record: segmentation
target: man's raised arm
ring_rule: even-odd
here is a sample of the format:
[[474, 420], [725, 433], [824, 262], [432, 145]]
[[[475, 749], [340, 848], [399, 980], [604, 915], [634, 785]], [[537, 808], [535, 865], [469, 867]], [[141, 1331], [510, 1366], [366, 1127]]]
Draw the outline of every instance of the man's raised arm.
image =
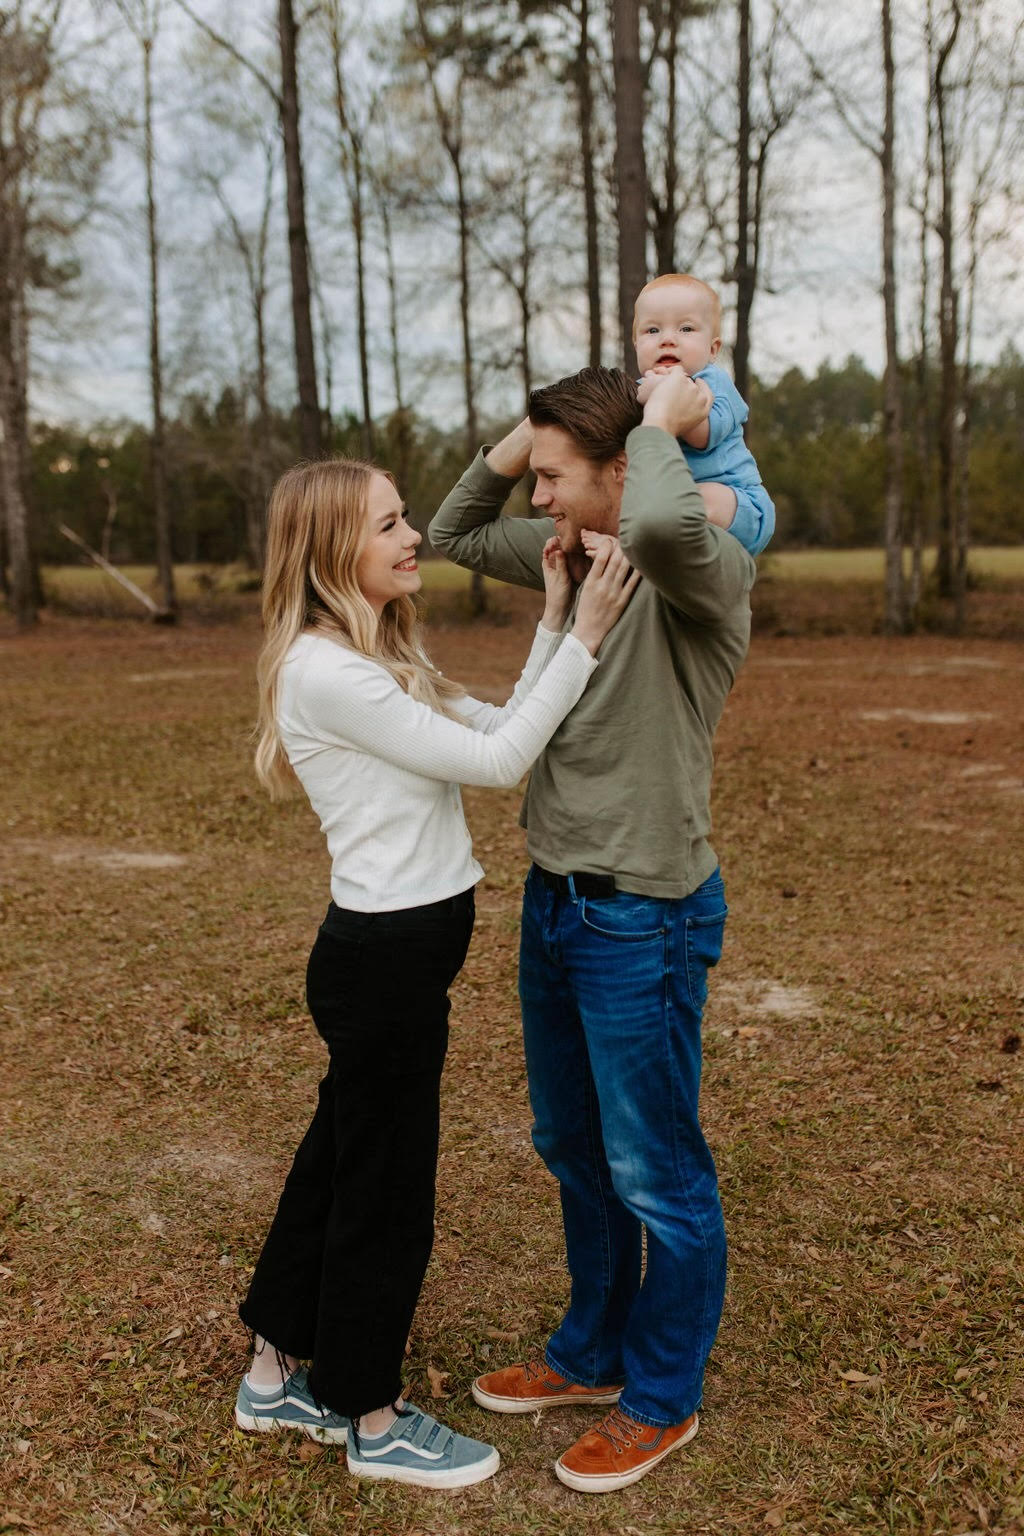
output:
[[731, 613], [753, 584], [756, 568], [752, 559], [732, 535], [708, 523], [702, 499], [676, 439], [708, 412], [700, 387], [680, 369], [675, 369], [639, 392], [644, 408], [643, 424], [633, 429], [626, 441], [627, 469], [620, 516], [620, 542], [631, 563], [680, 611], [702, 623], [713, 623]]
[[515, 486], [528, 467], [534, 432], [527, 418], [498, 444], [478, 455], [443, 502], [428, 528], [431, 546], [458, 565], [509, 583], [543, 590], [542, 550], [554, 527], [551, 518], [531, 519], [501, 516], [501, 510]]

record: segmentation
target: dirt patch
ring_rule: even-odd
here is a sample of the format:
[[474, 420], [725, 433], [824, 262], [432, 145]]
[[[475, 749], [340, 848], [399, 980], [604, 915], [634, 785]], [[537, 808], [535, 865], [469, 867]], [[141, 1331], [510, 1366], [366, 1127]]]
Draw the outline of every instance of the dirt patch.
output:
[[713, 1000], [716, 1011], [722, 1003], [727, 1003], [738, 1012], [756, 1018], [798, 1019], [816, 1016], [820, 1013], [820, 1004], [812, 989], [806, 986], [790, 985], [779, 982], [740, 982], [727, 976], [715, 979]]
[[182, 869], [189, 861], [180, 854], [120, 849], [63, 841], [56, 843], [33, 840], [18, 840], [9, 847], [11, 852], [47, 861], [58, 866], [89, 866], [115, 873], [135, 871]]
[[899, 707], [859, 710], [859, 718], [870, 721], [886, 722], [894, 720], [907, 720], [915, 723], [954, 726], [964, 726], [993, 718], [991, 714], [983, 712], [970, 712], [942, 710], [923, 710]]
[[189, 681], [201, 678], [223, 677], [230, 676], [232, 669], [225, 667], [212, 667], [208, 668], [193, 668], [167, 669], [129, 674], [127, 681], [134, 684], [163, 683], [181, 681]]
[[120, 850], [100, 851], [94, 850], [51, 853], [52, 861], [57, 864], [91, 864], [116, 873], [134, 870], [161, 870], [182, 868], [188, 861], [181, 855], [162, 853], [143, 853]]

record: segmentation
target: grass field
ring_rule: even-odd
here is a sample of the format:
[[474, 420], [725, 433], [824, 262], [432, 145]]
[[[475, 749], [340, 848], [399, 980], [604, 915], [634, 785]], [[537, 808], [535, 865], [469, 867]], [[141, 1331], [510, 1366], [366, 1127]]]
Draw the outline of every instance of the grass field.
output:
[[[852, 550], [814, 550], [770, 552], [763, 561], [772, 575], [787, 581], [841, 583], [882, 583], [885, 557], [880, 549]], [[63, 606], [109, 600], [114, 611], [136, 612], [140, 605], [111, 578], [92, 565], [76, 564], [47, 567], [44, 580], [47, 591]], [[244, 569], [180, 565], [175, 570], [182, 600], [191, 601], [216, 593], [225, 597], [250, 580]], [[973, 548], [970, 558], [971, 569], [976, 575], [997, 580], [1024, 581], [1024, 547]], [[426, 591], [454, 591], [468, 586], [469, 574], [445, 560], [425, 559], [422, 566]], [[157, 595], [156, 574], [152, 566], [125, 566], [124, 573], [142, 589]], [[930, 571], [934, 564], [934, 550], [925, 553], [925, 570]]]
[[[759, 634], [718, 733], [714, 813], [732, 914], [706, 1017], [705, 1126], [717, 1159], [731, 1245], [729, 1292], [697, 1441], [634, 1489], [592, 1501], [560, 1487], [550, 1463], [582, 1427], [569, 1409], [534, 1420], [491, 1419], [468, 1396], [473, 1375], [539, 1349], [566, 1301], [557, 1193], [532, 1152], [515, 994], [518, 889], [525, 865], [514, 792], [467, 791], [467, 810], [486, 877], [470, 959], [453, 992], [452, 1042], [444, 1087], [437, 1240], [407, 1359], [410, 1394], [502, 1451], [498, 1478], [458, 1495], [355, 1484], [338, 1452], [284, 1437], [244, 1437], [230, 1414], [247, 1343], [234, 1315], [323, 1064], [302, 1000], [305, 954], [327, 899], [327, 864], [315, 818], [299, 801], [274, 808], [256, 790], [248, 756], [257, 634], [250, 593], [230, 624], [189, 618], [177, 628], [51, 617], [30, 637], [0, 636], [2, 839], [0, 846], [0, 1122], [0, 1530], [24, 1536], [339, 1536], [772, 1536], [1024, 1536], [1024, 1235], [1021, 1223], [1024, 954], [1024, 650], [1008, 640]], [[431, 645], [442, 668], [490, 698], [504, 696], [526, 651], [536, 600], [505, 592], [499, 625], [439, 624]]]

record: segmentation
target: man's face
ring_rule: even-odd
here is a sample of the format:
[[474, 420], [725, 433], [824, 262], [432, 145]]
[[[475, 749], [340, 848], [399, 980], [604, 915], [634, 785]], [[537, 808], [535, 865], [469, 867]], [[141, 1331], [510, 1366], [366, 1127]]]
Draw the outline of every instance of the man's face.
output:
[[531, 504], [554, 519], [556, 536], [566, 555], [583, 553], [579, 530], [586, 528], [596, 532], [617, 535], [625, 464], [625, 454], [600, 465], [586, 458], [568, 433], [559, 426], [543, 425], [535, 427], [530, 467], [538, 478]]
[[716, 357], [720, 347], [720, 338], [715, 334], [711, 300], [703, 289], [694, 284], [679, 282], [664, 284], [642, 293], [637, 301], [635, 313], [636, 327], [635, 346], [640, 372], [665, 371], [680, 364], [691, 377], [705, 367]]

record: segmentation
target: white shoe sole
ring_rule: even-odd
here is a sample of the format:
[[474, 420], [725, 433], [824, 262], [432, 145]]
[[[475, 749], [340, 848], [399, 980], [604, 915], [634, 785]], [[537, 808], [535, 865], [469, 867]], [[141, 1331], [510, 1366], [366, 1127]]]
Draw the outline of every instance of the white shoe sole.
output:
[[343, 1429], [325, 1428], [311, 1424], [303, 1424], [296, 1421], [248, 1415], [235, 1408], [235, 1421], [239, 1428], [247, 1432], [268, 1433], [276, 1429], [285, 1429], [298, 1431], [323, 1444], [347, 1444], [347, 1430]]
[[385, 1464], [376, 1465], [355, 1461], [350, 1455], [347, 1459], [349, 1473], [357, 1477], [378, 1480], [389, 1480], [426, 1488], [441, 1489], [456, 1489], [479, 1483], [494, 1475], [500, 1467], [500, 1457], [497, 1450], [493, 1450], [490, 1456], [473, 1465], [448, 1471], [431, 1472], [425, 1469], [395, 1465], [389, 1466]]
[[694, 1423], [688, 1431], [665, 1450], [648, 1460], [640, 1467], [629, 1473], [617, 1475], [588, 1476], [575, 1473], [563, 1466], [560, 1458], [554, 1463], [555, 1474], [562, 1483], [576, 1491], [599, 1494], [615, 1491], [637, 1482], [668, 1456], [692, 1440], [698, 1432], [699, 1420], [696, 1416]]
[[622, 1389], [615, 1389], [609, 1392], [583, 1397], [577, 1394], [546, 1395], [542, 1398], [522, 1399], [492, 1395], [482, 1388], [474, 1381], [471, 1387], [472, 1396], [478, 1405], [492, 1412], [504, 1414], [523, 1414], [560, 1406], [570, 1406], [587, 1407], [595, 1405], [613, 1405], [618, 1401]]

